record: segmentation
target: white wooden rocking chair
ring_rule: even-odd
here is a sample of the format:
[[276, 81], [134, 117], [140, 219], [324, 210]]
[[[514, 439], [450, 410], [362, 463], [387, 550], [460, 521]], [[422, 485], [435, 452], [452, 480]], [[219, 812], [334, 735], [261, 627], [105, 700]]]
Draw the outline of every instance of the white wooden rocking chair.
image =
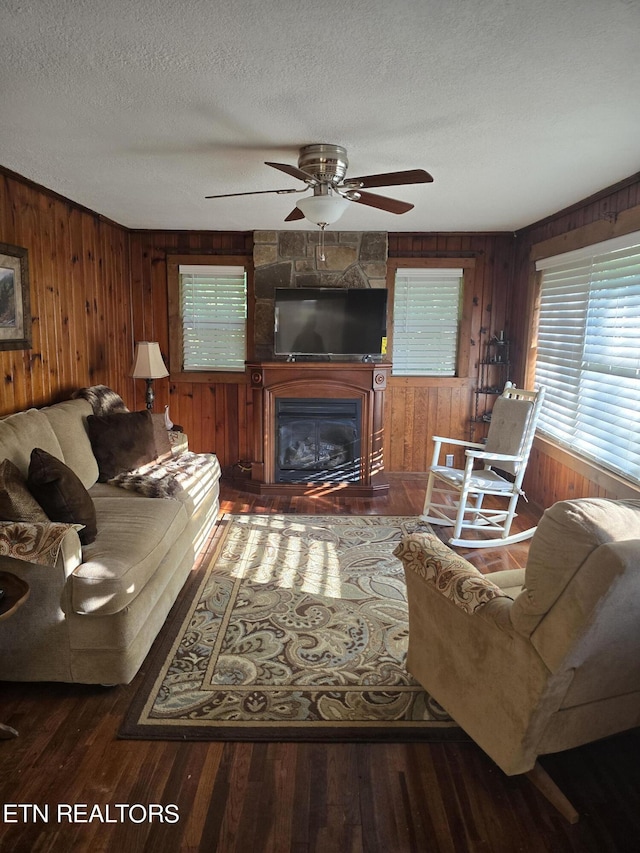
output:
[[[434, 436], [434, 452], [430, 469], [424, 508], [421, 520], [437, 525], [454, 526], [453, 535], [447, 544], [455, 546], [492, 547], [523, 541], [533, 536], [536, 526], [515, 534], [510, 533], [519, 497], [524, 495], [522, 484], [544, 395], [544, 389], [530, 391], [518, 389], [508, 381], [501, 396], [497, 399], [493, 409], [486, 444]], [[465, 446], [466, 463], [464, 469], [449, 468], [439, 463], [442, 444]], [[483, 508], [484, 495], [491, 495], [508, 500], [506, 508]], [[498, 534], [491, 538], [462, 538], [462, 532], [467, 530]], [[479, 462], [485, 466], [475, 470], [474, 465]]]

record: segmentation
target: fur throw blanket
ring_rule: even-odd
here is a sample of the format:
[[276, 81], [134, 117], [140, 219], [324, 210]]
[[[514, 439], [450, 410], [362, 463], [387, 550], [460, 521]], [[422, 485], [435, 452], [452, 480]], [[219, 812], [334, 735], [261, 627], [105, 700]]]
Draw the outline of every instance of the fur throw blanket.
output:
[[107, 481], [111, 484], [140, 493], [148, 497], [171, 498], [188, 486], [190, 482], [196, 480], [205, 469], [210, 468], [212, 463], [219, 465], [216, 456], [211, 454], [186, 451], [178, 456], [162, 461], [155, 461], [128, 472], [122, 472]]
[[114, 391], [107, 386], [103, 385], [97, 385], [80, 389], [72, 394], [72, 399], [81, 398], [87, 400], [92, 406], [94, 415], [106, 415], [119, 412], [125, 413], [129, 411], [121, 397]]

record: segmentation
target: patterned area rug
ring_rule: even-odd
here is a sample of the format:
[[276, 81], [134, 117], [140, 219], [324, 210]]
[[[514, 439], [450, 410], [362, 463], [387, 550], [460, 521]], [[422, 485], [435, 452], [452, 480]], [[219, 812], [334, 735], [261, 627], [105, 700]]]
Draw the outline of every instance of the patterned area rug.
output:
[[401, 562], [391, 554], [403, 534], [425, 528], [415, 517], [275, 515], [226, 515], [220, 523], [216, 553], [206, 570], [193, 575], [198, 587], [185, 601], [174, 632], [170, 631], [123, 723], [120, 738], [214, 740], [364, 740], [467, 739], [463, 732], [405, 670], [408, 628], [405, 582]]

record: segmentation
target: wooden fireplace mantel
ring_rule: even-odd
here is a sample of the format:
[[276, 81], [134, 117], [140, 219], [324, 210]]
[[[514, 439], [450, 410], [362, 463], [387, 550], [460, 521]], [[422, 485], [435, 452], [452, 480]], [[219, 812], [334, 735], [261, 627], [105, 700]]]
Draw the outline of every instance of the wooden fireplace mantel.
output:
[[[251, 362], [247, 364], [253, 409], [251, 423], [253, 458], [251, 468], [251, 478], [244, 487], [262, 494], [307, 494], [330, 486], [352, 496], [369, 497], [387, 493], [388, 485], [384, 477], [383, 448], [383, 430], [384, 396], [391, 365], [387, 363], [310, 361]], [[276, 482], [276, 400], [288, 398], [359, 399], [361, 414], [361, 449], [360, 480], [356, 483], [288, 483]]]

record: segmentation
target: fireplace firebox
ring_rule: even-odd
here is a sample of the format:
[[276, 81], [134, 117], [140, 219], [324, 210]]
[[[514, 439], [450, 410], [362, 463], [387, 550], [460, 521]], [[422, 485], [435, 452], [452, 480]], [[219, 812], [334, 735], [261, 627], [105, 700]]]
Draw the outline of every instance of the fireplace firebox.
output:
[[276, 407], [276, 482], [287, 483], [335, 482], [356, 483], [361, 480], [361, 399], [297, 398], [279, 398]]

